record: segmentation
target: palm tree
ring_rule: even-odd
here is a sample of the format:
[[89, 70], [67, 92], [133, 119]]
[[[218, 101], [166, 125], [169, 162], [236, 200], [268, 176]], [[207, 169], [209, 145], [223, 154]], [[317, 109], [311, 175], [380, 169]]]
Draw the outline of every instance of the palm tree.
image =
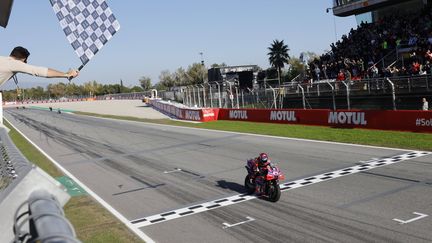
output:
[[281, 70], [284, 66], [284, 64], [288, 64], [288, 62], [290, 59], [288, 52], [290, 50], [287, 45], [285, 45], [283, 39], [282, 41], [274, 40], [270, 47], [268, 48], [270, 52], [268, 53], [269, 57], [269, 60], [270, 64], [278, 70], [278, 75], [279, 85], [280, 87], [280, 78]]

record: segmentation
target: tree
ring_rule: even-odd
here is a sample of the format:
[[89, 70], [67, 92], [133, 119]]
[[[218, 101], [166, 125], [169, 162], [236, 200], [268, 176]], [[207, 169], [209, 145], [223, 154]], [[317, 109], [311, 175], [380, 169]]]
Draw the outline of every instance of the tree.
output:
[[290, 68], [289, 68], [287, 76], [288, 76], [287, 79], [290, 80], [291, 80], [300, 74], [303, 74], [305, 70], [304, 62], [303, 64], [299, 58], [292, 57], [289, 61]]
[[144, 90], [145, 91], [146, 91], [150, 90], [152, 86], [151, 79], [152, 78], [145, 76], [143, 76], [139, 79], [140, 85]]
[[51, 96], [58, 98], [63, 97], [65, 94], [66, 88], [66, 84], [61, 82], [60, 83], [54, 84], [49, 84], [47, 88]]
[[133, 86], [133, 87], [128, 90], [132, 93], [133, 92], [141, 92], [145, 91], [142, 87], [138, 86]]
[[74, 83], [69, 83], [71, 84], [66, 85], [65, 94], [69, 96], [79, 96], [84, 94], [82, 86], [79, 86]]
[[181, 67], [179, 68], [178, 68], [174, 74], [175, 84], [177, 86], [187, 86], [189, 83], [189, 79], [185, 70]]
[[189, 66], [186, 72], [187, 75], [190, 80], [190, 84], [194, 85], [203, 83], [207, 78], [207, 72], [206, 67], [199, 63], [193, 63], [193, 64]]
[[274, 40], [270, 47], [268, 48], [269, 50], [269, 60], [270, 64], [278, 70], [279, 82], [279, 86], [280, 84], [280, 79], [281, 69], [285, 66], [283, 65], [288, 64], [290, 57], [288, 53], [290, 49], [289, 49], [287, 45], [284, 44], [283, 39], [282, 41]]
[[3, 99], [6, 101], [16, 101], [18, 99], [16, 90], [7, 90], [9, 91], [5, 91], [1, 92], [3, 93]]
[[43, 88], [43, 87], [38, 86], [36, 87], [25, 89], [22, 91], [25, 95], [26, 100], [27, 99], [31, 99], [36, 100], [45, 97], [46, 94]]
[[118, 84], [107, 84], [102, 86], [102, 93], [105, 94], [115, 94], [120, 92], [120, 85]]
[[175, 86], [175, 79], [173, 74], [171, 74], [171, 72], [167, 70], [163, 70], [159, 76], [159, 81], [161, 84], [162, 85], [167, 88], [170, 88]]
[[120, 86], [120, 93], [131, 93], [130, 88], [125, 86]]
[[302, 53], [303, 55], [303, 61], [306, 63], [312, 62], [313, 61], [321, 59], [319, 55], [315, 53], [310, 51], [307, 51]]
[[153, 88], [159, 91], [164, 90], [168, 89], [167, 88], [162, 82], [159, 82], [155, 84]]
[[[90, 81], [83, 84], [83, 90], [86, 95], [95, 96], [93, 95], [98, 95], [103, 93], [103, 85], [98, 83], [96, 82], [98, 81]], [[120, 87], [118, 91], [120, 92]], [[121, 86], [119, 85], [118, 85], [119, 87]]]
[[265, 70], [267, 79], [270, 80], [274, 80], [278, 79], [278, 70], [276, 68], [272, 67], [269, 68]]
[[211, 65], [211, 68], [217, 68], [226, 67], [227, 66], [224, 62], [220, 64], [215, 63]]

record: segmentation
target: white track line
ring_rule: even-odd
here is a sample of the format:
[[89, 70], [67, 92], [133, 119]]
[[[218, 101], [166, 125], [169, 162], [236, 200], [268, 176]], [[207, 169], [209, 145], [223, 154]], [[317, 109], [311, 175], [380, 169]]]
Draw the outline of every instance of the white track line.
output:
[[132, 231], [144, 241], [149, 243], [154, 241], [136, 226], [130, 223], [131, 222], [110, 205], [83, 183], [76, 178], [73, 174], [68, 171], [57, 162], [25, 135], [18, 129], [8, 120], [5, 117], [4, 119], [19, 133], [30, 143], [35, 147], [44, 155], [54, 164], [65, 174], [74, 181], [96, 200], [110, 212], [123, 223]]
[[[387, 158], [377, 159], [373, 159], [362, 163], [361, 165], [357, 165], [334, 171], [292, 181], [280, 185], [281, 191], [285, 191], [306, 186], [356, 173], [396, 163], [421, 157], [432, 154], [431, 152], [416, 151], [412, 151], [407, 153]], [[133, 220], [130, 222], [139, 228], [147, 226], [195, 214], [226, 206], [248, 201], [257, 198], [255, 195], [241, 194], [236, 195], [198, 204], [170, 211], [146, 217]]]

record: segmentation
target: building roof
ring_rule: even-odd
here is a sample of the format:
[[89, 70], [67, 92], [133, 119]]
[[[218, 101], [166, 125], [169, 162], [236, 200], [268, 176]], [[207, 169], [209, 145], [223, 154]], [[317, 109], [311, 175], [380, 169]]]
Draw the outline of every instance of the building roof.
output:
[[350, 0], [345, 3], [341, 5], [337, 5], [338, 1], [334, 1], [333, 13], [335, 16], [344, 17], [354, 15], [356, 15], [368, 12], [387, 6], [394, 5], [403, 2], [407, 2], [412, 1], [414, 0]]

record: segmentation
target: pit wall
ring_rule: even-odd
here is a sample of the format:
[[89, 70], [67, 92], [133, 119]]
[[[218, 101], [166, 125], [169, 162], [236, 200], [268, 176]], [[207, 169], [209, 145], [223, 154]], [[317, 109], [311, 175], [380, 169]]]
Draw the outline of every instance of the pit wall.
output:
[[157, 109], [163, 111], [172, 115], [179, 119], [205, 122], [209, 121], [220, 120], [243, 121], [272, 123], [287, 124], [313, 125], [343, 128], [359, 128], [419, 132], [432, 133], [432, 111], [413, 111], [403, 110], [399, 111], [377, 110], [340, 110], [334, 111], [326, 109], [309, 110], [297, 109], [220, 109], [193, 109], [185, 107], [181, 107], [161, 101], [153, 100], [149, 103]]

